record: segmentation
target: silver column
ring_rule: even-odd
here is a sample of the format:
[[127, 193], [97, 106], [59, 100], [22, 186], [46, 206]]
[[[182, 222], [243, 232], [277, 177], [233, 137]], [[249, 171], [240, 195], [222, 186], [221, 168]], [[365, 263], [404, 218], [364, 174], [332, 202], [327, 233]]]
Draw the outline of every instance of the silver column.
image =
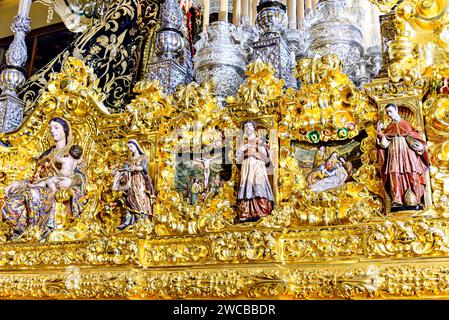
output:
[[310, 36], [306, 54], [309, 57], [321, 56], [329, 54], [337, 54], [342, 62], [344, 68], [344, 72], [358, 85], [366, 81], [366, 69], [363, 42], [363, 36], [358, 24], [364, 13], [356, 7], [349, 7], [346, 0], [319, 0], [317, 7], [317, 14], [311, 20], [307, 32]]
[[261, 0], [257, 9], [258, 13], [256, 21], [256, 26], [261, 34], [259, 41], [253, 43], [252, 47], [254, 51], [253, 57], [253, 61], [259, 59], [266, 63], [272, 64], [275, 68], [277, 72], [276, 76], [280, 79], [284, 79], [286, 86], [296, 88], [297, 84], [294, 75], [295, 59], [292, 50], [299, 50], [301, 39], [301, 35], [296, 32], [287, 32], [288, 25], [288, 21], [286, 13], [286, 6], [281, 2], [277, 0]]
[[182, 32], [181, 31], [183, 14], [177, 0], [166, 0], [162, 9], [161, 20], [161, 27], [157, 32], [155, 44], [156, 50], [156, 55], [152, 57], [152, 61], [149, 65], [146, 77], [147, 80], [159, 80], [164, 89], [165, 94], [172, 94], [177, 86], [186, 82], [187, 71], [185, 58], [182, 53], [185, 46]]
[[[1, 91], [0, 100], [0, 132], [8, 132], [13, 131], [21, 125], [23, 119], [24, 103], [18, 96], [18, 90], [24, 83], [26, 79], [24, 67], [28, 57], [25, 39], [26, 34], [30, 31], [30, 25], [31, 21], [28, 16], [19, 15], [14, 18], [11, 28], [14, 34], [14, 38], [6, 54], [6, 65], [2, 66], [2, 70], [0, 74], [0, 87]], [[23, 13], [22, 2], [19, 13]], [[32, 5], [30, 1], [25, 5]], [[25, 12], [28, 14], [29, 10]]]
[[226, 97], [234, 95], [239, 88], [240, 84], [244, 81], [247, 58], [245, 49], [248, 39], [248, 35], [244, 32], [242, 28], [237, 28], [233, 25], [224, 21], [218, 21], [208, 25], [206, 32], [202, 32], [200, 40], [195, 45], [197, 52], [194, 58], [194, 74], [195, 80], [199, 83], [203, 83], [213, 79], [216, 85], [214, 92], [220, 105], [224, 106]]

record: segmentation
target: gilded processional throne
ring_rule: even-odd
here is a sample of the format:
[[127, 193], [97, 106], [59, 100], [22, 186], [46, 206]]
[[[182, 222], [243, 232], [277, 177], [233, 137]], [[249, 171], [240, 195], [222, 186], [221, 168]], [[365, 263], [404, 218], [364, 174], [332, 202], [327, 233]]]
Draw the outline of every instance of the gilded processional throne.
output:
[[[389, 70], [390, 76], [358, 89], [343, 71], [339, 59], [332, 54], [318, 58], [307, 58], [297, 61], [296, 76], [303, 86], [298, 90], [285, 87], [284, 81], [276, 78], [274, 67], [258, 60], [247, 65], [246, 80], [234, 96], [227, 97], [226, 109], [219, 106], [213, 93], [215, 82], [181, 84], [171, 95], [165, 95], [159, 81], [143, 80], [134, 87], [136, 97], [121, 114], [112, 114], [103, 106], [104, 97], [94, 70], [74, 57], [65, 58], [60, 73], [54, 73], [31, 114], [17, 131], [1, 136], [1, 195], [0, 296], [6, 298], [133, 298], [291, 298], [365, 298], [438, 297], [448, 295], [448, 162], [447, 95], [444, 84], [447, 68], [442, 64], [416, 78], [417, 61], [397, 59]], [[393, 171], [395, 157], [406, 157], [416, 174], [399, 175]], [[63, 172], [67, 163], [69, 175]]]

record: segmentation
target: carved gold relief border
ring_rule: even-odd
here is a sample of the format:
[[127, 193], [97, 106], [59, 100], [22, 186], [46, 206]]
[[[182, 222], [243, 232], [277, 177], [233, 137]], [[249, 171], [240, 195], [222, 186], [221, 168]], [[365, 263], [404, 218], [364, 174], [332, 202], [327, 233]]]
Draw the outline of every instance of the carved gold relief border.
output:
[[7, 244], [0, 247], [0, 270], [9, 270], [19, 268], [30, 269], [76, 265], [81, 266], [95, 266], [122, 265], [151, 267], [164, 266], [170, 267], [185, 266], [219, 265], [228, 263], [245, 265], [246, 264], [278, 262], [284, 263], [319, 264], [330, 261], [337, 263], [346, 260], [368, 261], [373, 259], [407, 257], [411, 258], [441, 256], [449, 256], [449, 242], [447, 238], [449, 231], [449, 222], [444, 219], [429, 219], [425, 217], [386, 218], [375, 223], [369, 223], [352, 226], [336, 226], [290, 229], [271, 229], [258, 226], [251, 228], [239, 228], [235, 227], [219, 232], [193, 236], [175, 237], [154, 237], [140, 238], [136, 236], [127, 236], [101, 237], [87, 241], [56, 243], [33, 244], [19, 243]]
[[197, 269], [181, 270], [114, 268], [81, 268], [71, 267], [63, 269], [29, 272], [16, 272], [0, 273], [0, 297], [10, 299], [31, 298], [76, 299], [144, 299], [176, 299], [195, 298], [212, 299], [217, 298], [262, 299], [273, 298], [296, 299], [384, 299], [388, 298], [407, 299], [411, 297], [420, 298], [446, 298], [449, 294], [449, 259], [442, 258], [421, 262], [411, 260], [398, 265], [391, 261], [382, 261], [321, 267], [307, 267], [268, 265], [261, 267], [254, 265], [242, 267], [230, 265]]

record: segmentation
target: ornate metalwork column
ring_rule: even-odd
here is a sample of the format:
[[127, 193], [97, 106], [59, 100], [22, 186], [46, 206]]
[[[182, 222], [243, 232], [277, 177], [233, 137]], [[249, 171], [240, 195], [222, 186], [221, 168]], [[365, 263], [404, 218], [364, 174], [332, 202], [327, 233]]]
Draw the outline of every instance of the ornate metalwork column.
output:
[[[27, 49], [25, 41], [25, 36], [30, 30], [31, 19], [28, 17], [29, 7], [31, 4], [31, 0], [27, 1], [21, 2], [18, 15], [14, 19], [11, 28], [14, 34], [14, 38], [6, 54], [6, 65], [2, 67], [0, 75], [0, 88], [2, 92], [0, 96], [0, 132], [8, 132], [13, 131], [19, 127], [22, 122], [25, 103], [18, 97], [18, 90], [26, 81], [24, 66], [27, 60]], [[22, 8], [28, 5], [28, 10]]]
[[194, 77], [198, 83], [203, 83], [213, 79], [216, 85], [214, 91], [218, 101], [224, 106], [226, 97], [234, 95], [237, 91], [241, 83], [244, 81], [247, 58], [245, 54], [245, 40], [242, 35], [237, 33], [237, 28], [233, 25], [225, 21], [218, 21], [211, 24], [207, 27], [207, 31], [202, 33], [200, 39], [195, 45], [197, 52], [194, 58]]
[[155, 45], [156, 49], [156, 54], [153, 58], [153, 62], [149, 64], [148, 71], [146, 77], [147, 80], [159, 80], [163, 87], [165, 94], [172, 94], [177, 86], [185, 83], [187, 74], [187, 67], [179, 62], [186, 59], [182, 56], [184, 45], [183, 33], [179, 31], [182, 26], [182, 11], [177, 0], [166, 0], [162, 9], [161, 20], [161, 29], [157, 32]]
[[357, 86], [369, 80], [369, 72], [366, 67], [365, 53], [363, 45], [363, 36], [358, 25], [363, 14], [360, 8], [354, 7], [348, 7], [346, 0], [319, 0], [317, 7], [317, 13], [312, 19], [311, 23], [307, 31], [310, 37], [306, 53], [307, 57], [322, 56], [328, 54], [337, 54], [342, 62], [344, 67], [344, 71]]
[[[284, 79], [286, 86], [296, 88], [297, 84], [294, 75], [295, 60], [292, 55], [292, 51], [286, 39], [286, 33], [288, 21], [286, 13], [286, 6], [281, 2], [277, 0], [261, 0], [257, 8], [258, 13], [256, 21], [256, 26], [261, 33], [260, 40], [253, 43], [253, 60], [259, 59], [274, 66], [277, 72], [276, 76], [281, 79]], [[298, 37], [293, 33], [290, 38], [292, 47], [294, 47]]]

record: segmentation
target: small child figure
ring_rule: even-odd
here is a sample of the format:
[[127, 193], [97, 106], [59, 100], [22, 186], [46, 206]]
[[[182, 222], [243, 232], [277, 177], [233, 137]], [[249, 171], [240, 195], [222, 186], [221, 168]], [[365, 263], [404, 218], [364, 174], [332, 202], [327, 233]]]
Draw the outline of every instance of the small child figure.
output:
[[81, 160], [83, 152], [82, 148], [78, 145], [75, 145], [70, 148], [69, 152], [69, 156], [64, 157], [56, 156], [55, 161], [61, 164], [61, 168], [59, 172], [59, 176], [54, 176], [43, 180], [38, 183], [34, 184], [29, 184], [28, 187], [48, 187], [51, 191], [53, 196], [60, 186], [61, 187], [68, 188], [72, 186], [72, 177], [75, 173], [75, 169], [82, 160]]

